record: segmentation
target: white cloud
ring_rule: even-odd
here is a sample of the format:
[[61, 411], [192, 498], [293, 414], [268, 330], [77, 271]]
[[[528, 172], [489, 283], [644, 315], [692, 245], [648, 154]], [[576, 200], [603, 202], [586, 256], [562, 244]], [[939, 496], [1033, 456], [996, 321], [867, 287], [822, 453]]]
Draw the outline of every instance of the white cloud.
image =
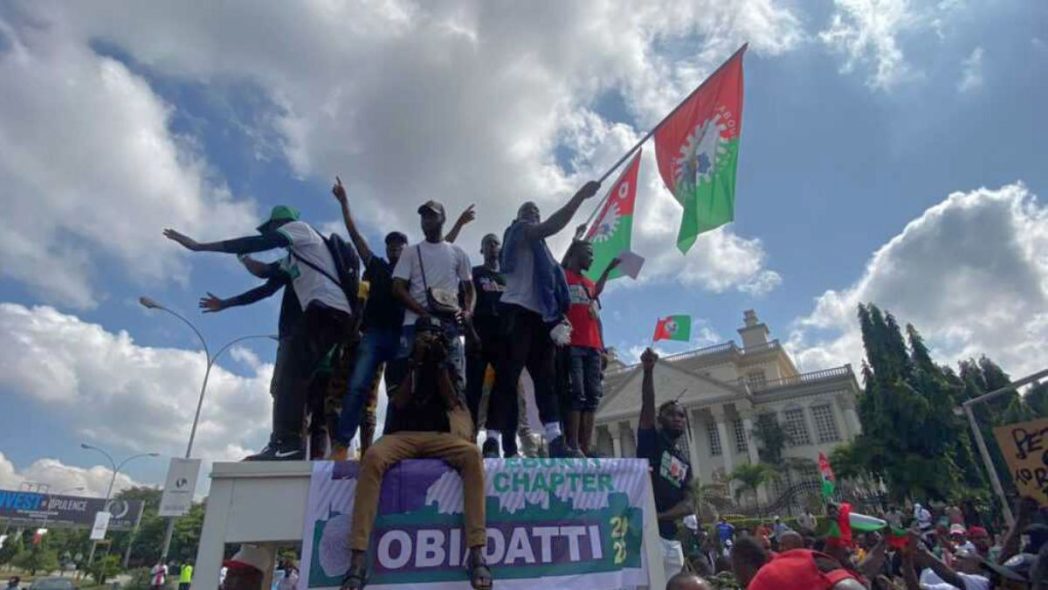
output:
[[146, 82], [117, 61], [96, 55], [59, 20], [16, 19], [9, 22], [0, 17], [0, 31], [9, 45], [0, 51], [0, 77], [5, 83], [0, 98], [0, 176], [4, 214], [0, 218], [0, 247], [6, 254], [0, 273], [29, 285], [48, 300], [83, 308], [98, 303], [93, 265], [104, 259], [116, 260], [131, 279], [141, 282], [180, 276], [185, 270], [173, 246], [161, 243], [160, 230], [168, 223], [206, 228], [206, 233], [220, 232], [253, 215], [250, 204], [233, 201], [224, 187], [208, 177], [206, 167], [187, 142], [173, 135], [168, 127], [171, 110], [152, 91]]
[[[112, 468], [99, 465], [89, 468], [84, 468], [66, 465], [54, 458], [40, 458], [24, 469], [18, 470], [15, 465], [0, 451], [0, 488], [18, 489], [22, 483], [44, 484], [49, 486], [49, 493], [101, 497], [105, 496], [113, 474]], [[123, 473], [119, 473], [113, 483], [113, 494], [128, 488], [143, 485]]]
[[[0, 305], [0, 331], [7, 336], [0, 342], [0, 388], [34, 399], [44, 406], [54, 422], [83, 437], [86, 442], [127, 453], [158, 452], [164, 457], [183, 454], [198, 397], [205, 364], [202, 353], [176, 349], [143, 347], [135, 343], [127, 332], [112, 333], [99, 326], [59, 312], [49, 307], [32, 307], [4, 303]], [[217, 365], [212, 369], [193, 453], [214, 460], [238, 460], [263, 442], [269, 431], [271, 399], [268, 390], [273, 365], [261, 363], [241, 351], [235, 355], [251, 368], [248, 376], [239, 376]]]
[[927, 340], [937, 361], [948, 363], [985, 353], [1017, 377], [1045, 368], [1048, 347], [1048, 210], [1023, 184], [1012, 184], [993, 190], [983, 188], [966, 193], [957, 192], [925, 211], [873, 255], [861, 279], [842, 291], [828, 291], [818, 298], [812, 314], [798, 319], [788, 345], [799, 365], [812, 370], [849, 362], [857, 367], [863, 353], [856, 314], [857, 304], [871, 302], [895, 314], [901, 323], [913, 323]]
[[984, 51], [981, 46], [977, 46], [968, 57], [963, 60], [962, 64], [962, 75], [958, 85], [959, 92], [968, 92], [976, 90], [983, 86], [983, 65]]
[[[100, 39], [116, 46], [160, 75], [195, 81], [245, 81], [256, 86], [281, 108], [271, 115], [287, 159], [298, 175], [326, 177], [342, 173], [362, 219], [419, 233], [413, 207], [424, 198], [438, 197], [454, 212], [477, 202], [478, 222], [464, 231], [463, 243], [477, 243], [483, 233], [504, 228], [520, 201], [533, 198], [549, 213], [579, 185], [616, 159], [629, 143], [594, 141], [636, 136], [629, 126], [612, 126], [588, 109], [601, 95], [618, 92], [641, 125], [651, 125], [746, 39], [755, 53], [773, 55], [792, 49], [803, 39], [798, 18], [774, 0], [680, 3], [667, 1], [640, 3], [554, 3], [503, 5], [466, 1], [440, 3], [388, 2], [265, 4], [228, 2], [198, 10], [191, 6], [113, 2], [91, 7], [39, 1], [22, 7], [37, 22], [57, 23], [87, 61], [105, 61], [87, 51], [87, 42]], [[760, 266], [760, 243], [723, 232], [700, 240], [696, 252], [723, 251], [746, 258], [741, 270], [713, 265], [706, 253], [689, 259], [687, 278], [718, 291], [740, 285], [760, 292], [775, 282]], [[558, 143], [577, 154], [576, 170], [564, 172], [553, 157]], [[173, 224], [193, 224], [187, 217], [164, 215]], [[670, 250], [674, 240], [658, 244], [660, 250]]]
[[867, 84], [874, 89], [887, 90], [913, 74], [899, 45], [898, 34], [917, 23], [917, 17], [912, 11], [908, 0], [834, 0], [835, 9], [828, 27], [818, 34], [820, 40], [835, 51], [845, 56], [842, 72], [851, 72], [859, 65], [871, 64], [874, 70], [867, 79]]

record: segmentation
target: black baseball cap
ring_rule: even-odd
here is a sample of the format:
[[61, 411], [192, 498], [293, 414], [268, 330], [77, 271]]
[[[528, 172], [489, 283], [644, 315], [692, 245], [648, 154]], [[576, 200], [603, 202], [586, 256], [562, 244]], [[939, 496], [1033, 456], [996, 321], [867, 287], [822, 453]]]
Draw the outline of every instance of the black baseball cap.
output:
[[421, 215], [427, 210], [429, 210], [437, 213], [443, 217], [445, 217], [445, 210], [443, 204], [437, 201], [433, 200], [429, 200], [420, 206], [417, 211]]

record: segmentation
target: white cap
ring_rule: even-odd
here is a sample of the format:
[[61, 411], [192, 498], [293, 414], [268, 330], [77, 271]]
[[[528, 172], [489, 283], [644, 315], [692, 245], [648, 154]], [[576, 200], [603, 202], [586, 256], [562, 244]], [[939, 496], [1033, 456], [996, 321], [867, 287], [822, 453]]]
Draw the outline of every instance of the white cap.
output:
[[243, 544], [230, 560], [226, 561], [222, 564], [228, 567], [232, 564], [244, 564], [255, 568], [264, 573], [269, 571], [273, 568], [272, 557], [268, 551], [257, 545]]
[[699, 526], [697, 516], [694, 514], [692, 514], [684, 517], [683, 522], [686, 527], [692, 531], [697, 531]]

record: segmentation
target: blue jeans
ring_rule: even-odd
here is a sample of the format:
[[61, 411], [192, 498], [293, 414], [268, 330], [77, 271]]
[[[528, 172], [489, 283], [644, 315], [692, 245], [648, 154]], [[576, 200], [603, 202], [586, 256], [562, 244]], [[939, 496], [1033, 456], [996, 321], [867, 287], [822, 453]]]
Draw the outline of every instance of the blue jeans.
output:
[[344, 397], [335, 437], [335, 441], [347, 447], [356, 434], [361, 422], [364, 406], [368, 398], [375, 375], [379, 366], [395, 359], [399, 349], [400, 339], [400, 330], [378, 329], [368, 329], [363, 335], [358, 347], [355, 363], [349, 381], [347, 391]]
[[596, 410], [602, 396], [601, 367], [601, 352], [595, 348], [571, 346], [570, 351], [570, 366], [572, 401], [572, 410], [582, 412], [592, 412]]

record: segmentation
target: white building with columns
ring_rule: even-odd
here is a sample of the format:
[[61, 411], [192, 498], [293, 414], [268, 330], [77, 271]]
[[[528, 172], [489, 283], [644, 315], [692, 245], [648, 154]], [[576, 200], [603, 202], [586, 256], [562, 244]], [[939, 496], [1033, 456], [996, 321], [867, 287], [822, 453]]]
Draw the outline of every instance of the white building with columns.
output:
[[[757, 447], [751, 432], [758, 415], [773, 414], [792, 439], [783, 456], [816, 460], [820, 452], [828, 454], [834, 447], [855, 437], [861, 429], [855, 403], [861, 391], [851, 366], [847, 365], [806, 373], [799, 373], [790, 357], [777, 340], [769, 340], [769, 331], [752, 309], [744, 313], [744, 326], [739, 329], [741, 347], [733, 341], [660, 358], [654, 372], [656, 406], [668, 400], [679, 399], [685, 409], [689, 424], [688, 449], [695, 475], [704, 483], [711, 482], [716, 471], [726, 475], [741, 463], [758, 463]], [[627, 366], [613, 362], [606, 374], [603, 400], [596, 413], [596, 447], [606, 456], [635, 457], [637, 424], [640, 412], [642, 371], [639, 365]], [[802, 474], [802, 479], [819, 479], [814, 466], [810, 473]], [[762, 502], [768, 499], [767, 491], [761, 489]]]

